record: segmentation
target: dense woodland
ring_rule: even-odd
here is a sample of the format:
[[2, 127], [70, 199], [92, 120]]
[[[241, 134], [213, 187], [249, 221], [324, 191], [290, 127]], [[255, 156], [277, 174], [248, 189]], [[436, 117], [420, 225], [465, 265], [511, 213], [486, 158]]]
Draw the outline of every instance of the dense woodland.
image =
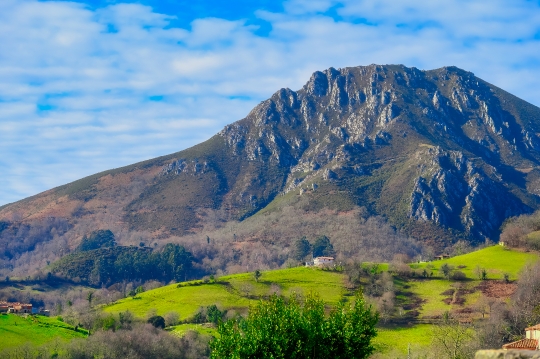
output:
[[[153, 253], [157, 253], [170, 243], [179, 245], [192, 255], [194, 264], [186, 276], [218, 275], [250, 271], [256, 269], [274, 269], [298, 264], [295, 242], [303, 237], [313, 245], [322, 236], [327, 236], [333, 247], [333, 253], [339, 261], [391, 261], [395, 254], [404, 253], [413, 258], [433, 255], [438, 249], [425, 246], [394, 229], [382, 217], [370, 217], [361, 207], [347, 212], [327, 210], [316, 212], [305, 211], [291, 205], [280, 210], [255, 216], [240, 222], [230, 221], [219, 211], [208, 211], [202, 215], [204, 226], [199, 232], [180, 237], [155, 238], [146, 232], [127, 232], [115, 223], [111, 223], [103, 230], [96, 231], [83, 217], [68, 225], [65, 221], [49, 219], [36, 227], [17, 224], [19, 222], [3, 222], [4, 229], [0, 234], [0, 241], [11, 242], [9, 255], [0, 256], [0, 278], [45, 278], [54, 263], [68, 255], [79, 261], [88, 256], [90, 265], [95, 265], [91, 252], [83, 256], [84, 249], [98, 250], [108, 254], [116, 259], [125, 247], [141, 248], [135, 252], [142, 257], [151, 248]], [[93, 233], [109, 231], [114, 235], [114, 242], [99, 244], [88, 242]], [[132, 273], [127, 273], [118, 278], [92, 278], [92, 283], [110, 283], [138, 277]], [[15, 245], [25, 237], [26, 233], [36, 233], [31, 236], [34, 247]], [[142, 280], [171, 280], [171, 275], [159, 276], [153, 274], [151, 278], [138, 276]], [[84, 279], [93, 270], [91, 269], [71, 277]], [[111, 260], [97, 264], [106, 270]], [[38, 238], [54, 238], [54, 240], [40, 242]], [[70, 260], [64, 259], [60, 262], [65, 264]], [[118, 248], [111, 251], [105, 248]], [[95, 272], [104, 271], [98, 268]]]
[[143, 246], [137, 247], [129, 247], [117, 246], [113, 233], [107, 229], [93, 232], [89, 237], [84, 237], [76, 252], [66, 256], [51, 266], [52, 272], [62, 277], [96, 286], [109, 286], [116, 283], [124, 282], [158, 280], [168, 282], [172, 280], [179, 281], [186, 280], [191, 274], [193, 258], [190, 252], [186, 251], [184, 247], [177, 244], [168, 244], [156, 251]]

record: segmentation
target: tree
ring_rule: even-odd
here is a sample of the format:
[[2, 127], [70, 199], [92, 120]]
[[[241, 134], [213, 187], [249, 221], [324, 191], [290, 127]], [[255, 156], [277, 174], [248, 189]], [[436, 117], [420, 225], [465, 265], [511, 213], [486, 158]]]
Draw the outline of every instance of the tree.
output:
[[257, 283], [260, 278], [261, 276], [262, 278], [262, 272], [259, 270], [255, 270], [254, 275], [254, 277]]
[[87, 251], [100, 248], [109, 247], [115, 247], [116, 243], [114, 234], [109, 230], [98, 230], [93, 232], [88, 236], [84, 236], [78, 248], [79, 251]]
[[482, 280], [487, 280], [487, 277], [488, 273], [486, 269], [484, 268], [482, 268], [481, 275]]
[[433, 344], [437, 352], [437, 358], [460, 359], [470, 358], [474, 355], [474, 331], [469, 326], [462, 324], [450, 317], [449, 313], [445, 313], [442, 324], [433, 326]]
[[287, 358], [312, 358], [316, 359], [329, 358], [367, 358], [374, 350], [371, 340], [376, 336], [375, 326], [379, 317], [365, 302], [361, 294], [358, 294], [353, 304], [340, 303], [326, 318], [324, 302], [316, 296], [309, 295], [301, 302], [294, 294], [288, 301], [276, 295], [271, 296], [269, 301], [260, 301], [250, 312], [246, 319], [241, 318], [221, 323], [218, 328], [219, 336], [211, 344], [211, 358], [259, 358], [263, 359], [270, 358], [276, 359]]
[[323, 235], [323, 236], [318, 237], [313, 245], [313, 255], [314, 257], [325, 256], [331, 256], [335, 255], [335, 252], [329, 238], [327, 236]]
[[299, 261], [303, 260], [311, 251], [311, 245], [309, 241], [307, 240], [305, 236], [295, 241], [294, 250], [293, 254], [295, 259]]
[[445, 263], [440, 267], [442, 273], [445, 278], [449, 279], [453, 268], [449, 265], [450, 264]]
[[165, 319], [161, 316], [156, 315], [151, 317], [146, 321], [151, 324], [156, 328], [159, 328], [164, 329], [165, 327]]
[[173, 326], [178, 324], [179, 322], [180, 317], [177, 311], [171, 311], [167, 313], [166, 313], [164, 317], [166, 325], [167, 326]]
[[473, 271], [474, 274], [477, 279], [481, 279], [482, 275], [482, 268], [478, 265], [477, 264]]
[[94, 297], [94, 292], [90, 291], [87, 295], [87, 301], [89, 302], [89, 306], [91, 307], [92, 301]]
[[207, 306], [206, 312], [207, 320], [212, 323], [217, 324], [220, 322], [225, 312], [220, 311], [216, 305], [212, 305], [208, 307]]

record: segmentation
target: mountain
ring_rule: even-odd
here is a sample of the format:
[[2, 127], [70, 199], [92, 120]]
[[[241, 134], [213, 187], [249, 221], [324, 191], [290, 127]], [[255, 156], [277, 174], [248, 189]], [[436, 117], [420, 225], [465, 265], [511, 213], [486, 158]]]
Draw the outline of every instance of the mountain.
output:
[[[245, 118], [227, 126], [209, 140], [180, 152], [97, 174], [0, 208], [4, 235], [55, 218], [67, 222], [61, 235], [64, 241], [56, 253], [73, 248], [90, 229], [115, 229], [128, 242], [137, 243], [136, 233], [147, 242], [187, 236], [207, 230], [210, 222], [216, 228], [230, 222], [259, 224], [242, 241], [258, 241], [261, 233], [277, 226], [266, 221], [267, 214], [294, 208], [285, 218], [291, 223], [291, 217], [309, 215], [324, 219], [327, 213], [341, 214], [356, 213], [363, 219], [375, 216], [408, 236], [441, 248], [461, 238], [474, 244], [497, 239], [500, 226], [508, 217], [531, 212], [539, 208], [540, 174], [540, 109], [456, 67], [424, 71], [399, 65], [371, 65], [315, 72], [300, 90], [281, 89], [255, 107]], [[39, 242], [37, 238], [26, 250], [31, 252]]]

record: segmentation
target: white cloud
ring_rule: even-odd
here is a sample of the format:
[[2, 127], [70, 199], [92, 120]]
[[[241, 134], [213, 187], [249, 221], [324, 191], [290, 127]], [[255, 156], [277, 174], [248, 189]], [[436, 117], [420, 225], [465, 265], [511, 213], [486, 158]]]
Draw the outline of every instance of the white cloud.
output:
[[[256, 16], [271, 23], [272, 30], [268, 36], [258, 36], [255, 27], [244, 20], [232, 21], [215, 18], [196, 19], [188, 30], [170, 27], [170, 15], [154, 13], [152, 8], [135, 4], [120, 4], [94, 10], [78, 3], [25, 0], [2, 0], [0, 4], [0, 167], [0, 204], [16, 200], [102, 170], [181, 150], [210, 137], [223, 126], [245, 116], [254, 105], [282, 87], [300, 88], [314, 70], [377, 63], [398, 63], [428, 69], [449, 65], [459, 66], [535, 104], [540, 104], [540, 88], [537, 82], [540, 72], [540, 7], [531, 1], [478, 0], [442, 1], [347, 0], [340, 3], [334, 0], [289, 0], [283, 13], [256, 12]], [[332, 8], [343, 18], [336, 20], [326, 13]]]

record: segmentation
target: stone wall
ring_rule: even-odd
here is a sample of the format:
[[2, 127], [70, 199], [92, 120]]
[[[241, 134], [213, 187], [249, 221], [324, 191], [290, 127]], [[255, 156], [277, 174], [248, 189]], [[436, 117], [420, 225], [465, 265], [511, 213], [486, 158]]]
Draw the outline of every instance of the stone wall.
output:
[[476, 353], [475, 359], [540, 359], [540, 351], [518, 350], [481, 350]]

